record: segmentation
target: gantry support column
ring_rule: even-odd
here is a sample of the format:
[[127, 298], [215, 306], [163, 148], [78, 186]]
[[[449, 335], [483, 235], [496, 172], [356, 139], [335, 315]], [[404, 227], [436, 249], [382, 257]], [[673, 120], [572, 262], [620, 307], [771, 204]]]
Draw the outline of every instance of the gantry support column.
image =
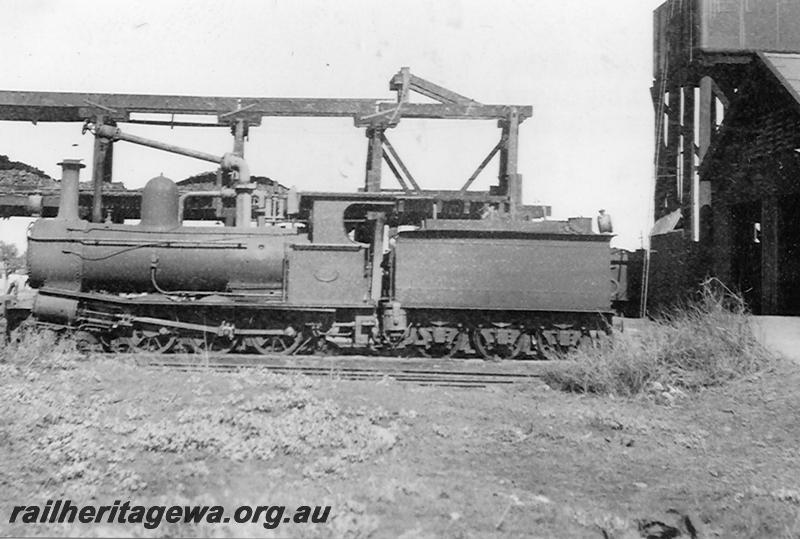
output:
[[[255, 185], [248, 176], [246, 183], [241, 175], [234, 186], [236, 193], [236, 226], [246, 228], [251, 226], [252, 216], [252, 195]], [[244, 145], [245, 139], [248, 135], [248, 122], [240, 118], [236, 120], [232, 127], [232, 131], [234, 138], [233, 153], [240, 157], [244, 157]]]
[[383, 137], [385, 129], [382, 127], [370, 127], [366, 129], [366, 136], [368, 139], [368, 147], [366, 165], [365, 183], [364, 192], [379, 192], [381, 189], [381, 177], [383, 154]]
[[499, 194], [505, 195], [509, 197], [510, 212], [514, 214], [522, 202], [522, 195], [521, 176], [518, 172], [518, 158], [519, 114], [516, 109], [512, 109], [507, 118], [498, 122], [502, 130], [502, 135], [504, 142], [500, 150], [499, 189]]
[[[92, 222], [98, 223], [104, 221], [102, 204], [103, 184], [111, 181], [113, 164], [113, 146], [111, 141], [99, 137], [95, 137], [94, 145], [92, 178], [93, 190]], [[95, 117], [95, 125], [99, 127], [106, 123], [114, 126], [113, 122], [106, 122], [106, 118], [102, 114]]]
[[233, 153], [241, 157], [244, 157], [244, 145], [245, 139], [248, 135], [248, 123], [242, 119], [237, 119], [235, 123], [231, 128], [234, 138]]

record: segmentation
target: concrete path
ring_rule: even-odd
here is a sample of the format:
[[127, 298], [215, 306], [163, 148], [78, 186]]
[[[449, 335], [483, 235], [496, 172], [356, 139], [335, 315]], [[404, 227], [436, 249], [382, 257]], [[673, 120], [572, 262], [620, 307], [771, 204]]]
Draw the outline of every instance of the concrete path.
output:
[[[763, 345], [773, 352], [800, 363], [800, 316], [795, 317], [781, 316], [753, 316], [753, 330], [756, 337]], [[646, 319], [626, 319], [621, 320], [617, 319], [615, 323], [623, 325], [625, 331], [635, 334], [652, 323]]]
[[784, 356], [795, 361], [800, 362], [800, 317], [770, 316], [754, 316], [754, 327], [753, 329], [757, 339], [766, 347], [773, 352]]

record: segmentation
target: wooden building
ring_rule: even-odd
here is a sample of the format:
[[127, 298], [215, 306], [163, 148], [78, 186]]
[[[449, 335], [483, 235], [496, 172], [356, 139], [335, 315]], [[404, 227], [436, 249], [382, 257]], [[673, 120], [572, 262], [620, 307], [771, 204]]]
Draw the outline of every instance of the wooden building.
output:
[[654, 192], [655, 222], [651, 243], [647, 311], [654, 312], [692, 291], [705, 276], [714, 276], [743, 293], [751, 309], [758, 314], [800, 314], [800, 90], [800, 2], [781, 0], [669, 0], [655, 12], [653, 96], [656, 122], [656, 180]]

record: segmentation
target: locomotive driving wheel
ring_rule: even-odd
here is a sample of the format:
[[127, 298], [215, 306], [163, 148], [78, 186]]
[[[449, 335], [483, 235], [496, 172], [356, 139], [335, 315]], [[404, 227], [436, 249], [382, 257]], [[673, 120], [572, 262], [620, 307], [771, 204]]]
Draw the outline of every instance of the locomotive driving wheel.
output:
[[273, 335], [249, 337], [245, 343], [260, 354], [265, 355], [274, 354], [289, 355], [293, 353], [300, 347], [303, 342], [303, 334], [298, 332], [293, 335]]
[[234, 349], [237, 343], [236, 339], [225, 336], [221, 336], [210, 334], [205, 334], [202, 336], [189, 338], [187, 343], [192, 350], [196, 353], [210, 352], [227, 353]]
[[86, 353], [103, 352], [103, 346], [100, 340], [95, 335], [88, 331], [80, 330], [75, 333], [73, 337], [77, 350], [82, 353]]
[[131, 348], [137, 351], [160, 353], [168, 352], [177, 342], [176, 336], [172, 333], [156, 330], [134, 329], [129, 340]]
[[134, 348], [132, 338], [127, 336], [111, 335], [105, 335], [100, 337], [100, 341], [106, 350], [113, 353], [124, 353], [131, 352]]

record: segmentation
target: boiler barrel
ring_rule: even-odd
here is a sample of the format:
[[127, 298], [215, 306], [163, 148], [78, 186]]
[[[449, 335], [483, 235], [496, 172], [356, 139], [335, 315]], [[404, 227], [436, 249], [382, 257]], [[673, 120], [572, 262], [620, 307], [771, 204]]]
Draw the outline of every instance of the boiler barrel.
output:
[[167, 291], [273, 290], [282, 288], [286, 243], [306, 243], [306, 236], [282, 229], [243, 229], [216, 227], [179, 227], [168, 230], [145, 226], [91, 224], [84, 221], [38, 220], [30, 230], [28, 253], [29, 279], [33, 287], [47, 286], [71, 290], [104, 290], [110, 292], [149, 292], [155, 290], [151, 280], [151, 268], [156, 267], [155, 277], [158, 287]]

